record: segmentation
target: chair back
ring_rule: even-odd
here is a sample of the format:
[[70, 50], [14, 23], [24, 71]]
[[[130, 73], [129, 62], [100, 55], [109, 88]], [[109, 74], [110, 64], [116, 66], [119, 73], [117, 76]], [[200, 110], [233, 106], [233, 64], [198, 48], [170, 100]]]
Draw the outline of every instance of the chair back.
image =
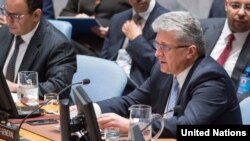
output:
[[242, 117], [243, 125], [250, 125], [250, 97], [248, 97], [246, 98], [240, 102], [240, 106], [241, 112]]
[[[115, 62], [108, 60], [96, 57], [84, 55], [77, 55], [77, 71], [74, 75], [73, 78], [72, 83], [78, 82], [82, 80], [87, 78], [90, 79], [90, 84], [84, 85], [82, 86], [92, 101], [94, 102], [122, 95], [122, 94], [127, 82], [127, 76], [123, 69], [116, 64]], [[72, 96], [73, 101], [75, 100]], [[71, 97], [72, 93], [71, 91]]]
[[66, 21], [52, 20], [48, 20], [49, 22], [53, 24], [56, 28], [64, 34], [65, 34], [68, 39], [70, 40], [72, 35], [72, 27], [71, 23]]

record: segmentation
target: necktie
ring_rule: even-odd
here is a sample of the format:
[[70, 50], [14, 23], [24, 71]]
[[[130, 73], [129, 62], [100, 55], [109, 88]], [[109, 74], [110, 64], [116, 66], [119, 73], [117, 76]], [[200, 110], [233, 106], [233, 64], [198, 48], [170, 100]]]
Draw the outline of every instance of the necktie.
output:
[[229, 37], [228, 41], [225, 48], [217, 60], [217, 61], [222, 67], [224, 65], [226, 61], [229, 56], [230, 52], [232, 48], [232, 41], [235, 39], [234, 34], [230, 34]]
[[10, 59], [9, 63], [7, 67], [6, 75], [6, 79], [8, 79], [8, 80], [13, 82], [15, 81], [14, 79], [15, 73], [15, 69], [16, 61], [19, 50], [19, 46], [22, 42], [23, 44], [23, 41], [21, 37], [22, 36], [16, 36], [16, 42], [14, 51], [11, 58]]
[[136, 24], [141, 25], [142, 23], [143, 18], [137, 13], [133, 16], [132, 20], [133, 19]]
[[179, 90], [178, 86], [179, 84], [176, 78], [175, 79], [174, 77], [173, 82], [170, 95], [169, 96], [167, 104], [165, 110], [166, 115], [163, 117], [168, 118], [169, 118], [173, 116], [173, 112], [169, 112], [171, 109], [172, 111], [176, 103], [178, 92], [179, 94]]

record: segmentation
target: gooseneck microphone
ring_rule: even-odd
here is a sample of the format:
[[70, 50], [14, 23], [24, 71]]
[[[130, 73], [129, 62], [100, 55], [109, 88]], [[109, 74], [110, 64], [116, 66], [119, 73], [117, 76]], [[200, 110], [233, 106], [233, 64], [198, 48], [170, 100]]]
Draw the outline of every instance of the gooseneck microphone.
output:
[[[90, 83], [90, 79], [83, 79], [83, 80], [79, 82], [73, 83], [67, 86], [57, 93], [54, 97], [56, 97], [60, 95], [64, 92], [70, 88], [71, 88], [71, 86], [79, 84], [85, 85]], [[29, 114], [28, 115], [24, 117], [19, 126], [19, 132], [21, 128], [21, 127], [25, 120], [35, 112], [40, 109], [45, 105], [49, 103], [52, 99], [49, 99], [49, 100], [45, 102], [39, 106]]]

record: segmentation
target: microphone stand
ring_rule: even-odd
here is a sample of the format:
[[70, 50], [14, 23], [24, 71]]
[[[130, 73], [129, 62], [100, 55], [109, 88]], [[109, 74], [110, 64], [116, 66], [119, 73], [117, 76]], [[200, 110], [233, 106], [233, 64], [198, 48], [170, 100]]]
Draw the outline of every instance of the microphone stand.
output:
[[[49, 100], [45, 102], [39, 106], [29, 114], [26, 116], [24, 118], [21, 122], [19, 126], [18, 132], [19, 131], [20, 131], [22, 125], [29, 116], [30, 116], [35, 112], [45, 105], [49, 103], [52, 99], [49, 99]], [[87, 84], [91, 81], [88, 79], [86, 79], [80, 82], [77, 82], [70, 85], [69, 85], [56, 94], [54, 97], [56, 97], [67, 90], [68, 89], [72, 86], [78, 84], [84, 84], [82, 85]]]

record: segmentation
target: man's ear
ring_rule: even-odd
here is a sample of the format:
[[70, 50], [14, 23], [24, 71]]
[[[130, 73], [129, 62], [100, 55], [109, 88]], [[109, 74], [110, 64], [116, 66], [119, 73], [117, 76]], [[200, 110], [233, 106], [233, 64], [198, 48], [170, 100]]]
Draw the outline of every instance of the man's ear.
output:
[[187, 56], [188, 59], [194, 58], [194, 56], [197, 56], [197, 47], [194, 45], [192, 45], [187, 48], [188, 49]]
[[35, 21], [39, 21], [42, 15], [42, 10], [41, 9], [37, 9], [33, 12], [33, 16]]

